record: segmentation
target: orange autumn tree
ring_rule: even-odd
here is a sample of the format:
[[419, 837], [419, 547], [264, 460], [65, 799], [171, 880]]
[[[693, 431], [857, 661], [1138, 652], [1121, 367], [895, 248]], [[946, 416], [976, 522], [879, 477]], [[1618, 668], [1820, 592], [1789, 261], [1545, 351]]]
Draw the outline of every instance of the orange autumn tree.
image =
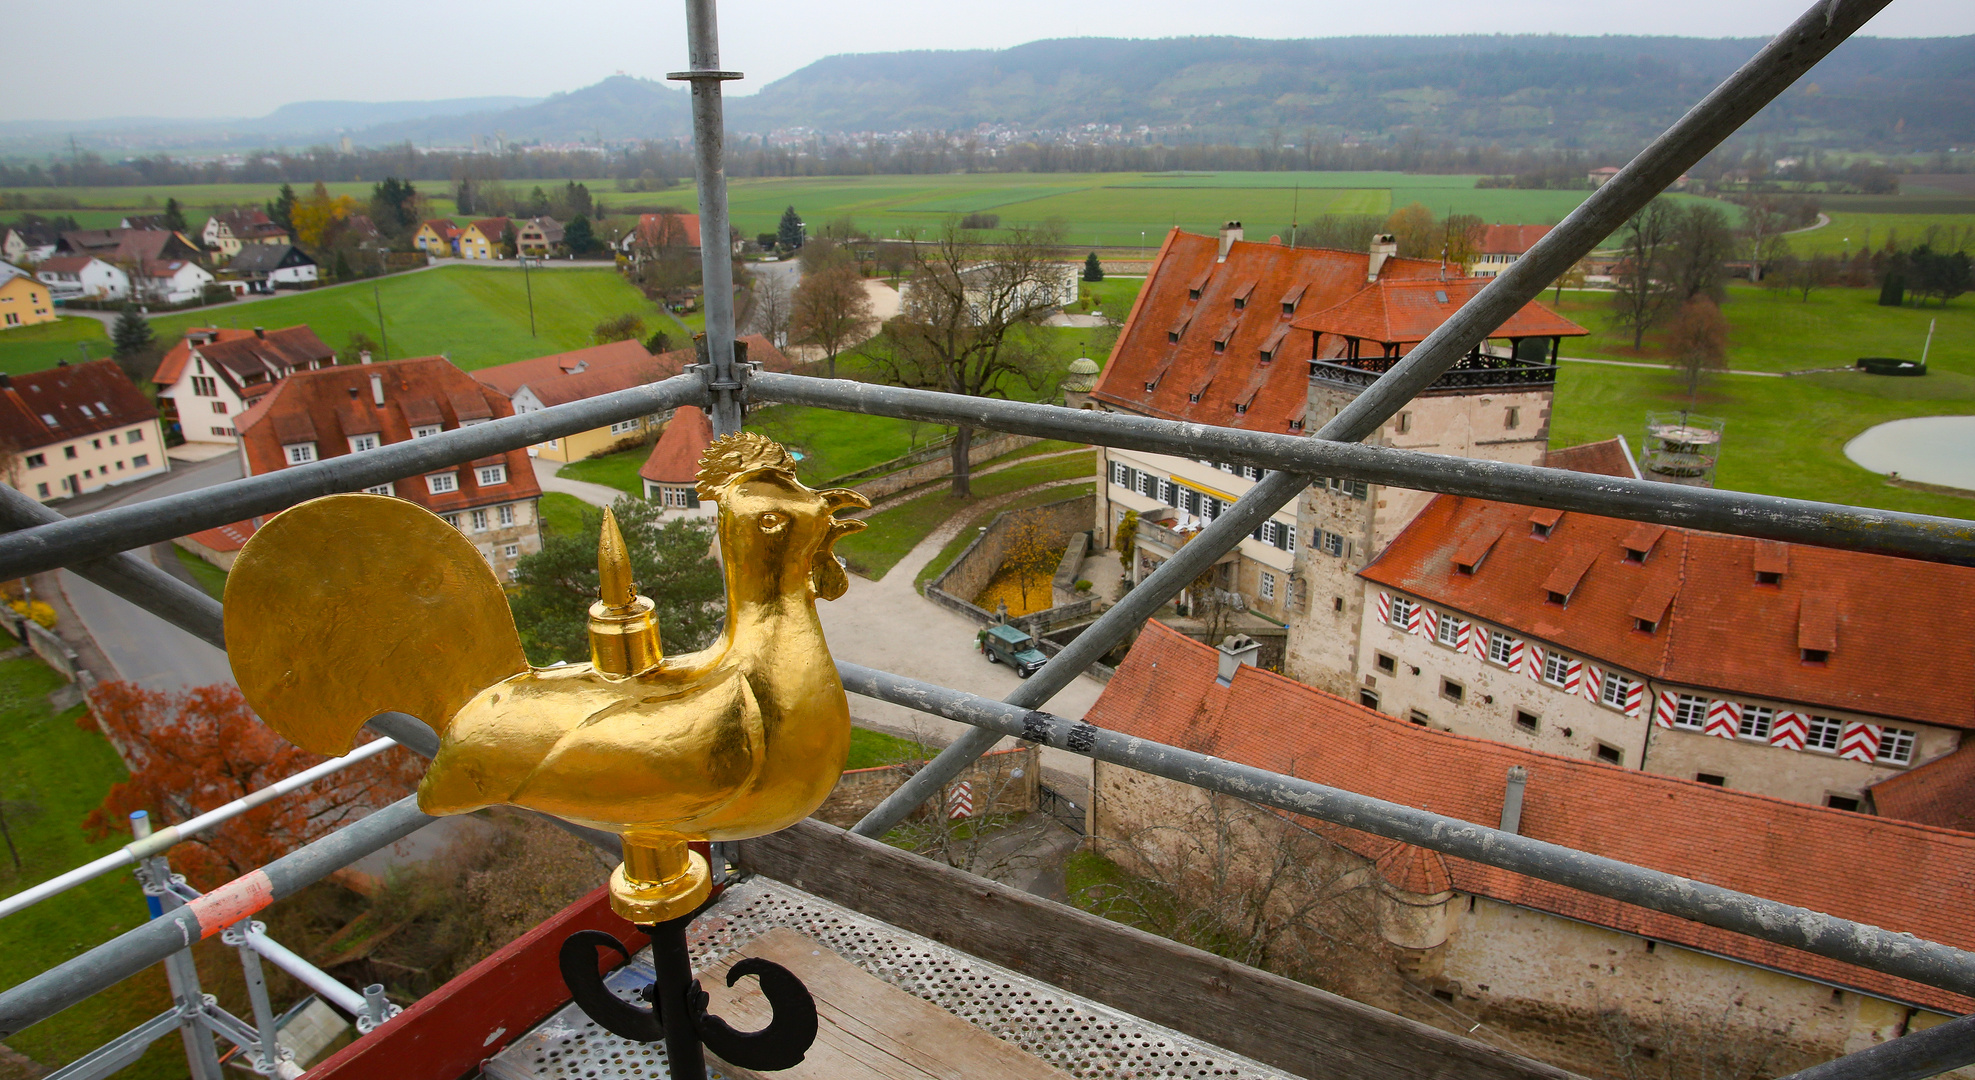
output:
[[[221, 683], [167, 694], [122, 681], [104, 683], [89, 695], [90, 712], [77, 723], [97, 726], [122, 752], [132, 771], [129, 780], [114, 785], [101, 804], [86, 817], [83, 825], [93, 840], [128, 831], [131, 812], [148, 810], [155, 828], [180, 823], [326, 760], [290, 745], [257, 719], [236, 687]], [[172, 849], [173, 868], [198, 887], [211, 889], [410, 793], [424, 764], [407, 751], [395, 748], [246, 812]]]

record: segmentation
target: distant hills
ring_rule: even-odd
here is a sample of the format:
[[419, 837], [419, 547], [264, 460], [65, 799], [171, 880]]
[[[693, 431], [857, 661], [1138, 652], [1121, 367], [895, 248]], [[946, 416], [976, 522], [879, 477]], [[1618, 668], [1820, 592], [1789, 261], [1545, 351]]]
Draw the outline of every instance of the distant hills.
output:
[[[1306, 138], [1389, 140], [1399, 137], [1517, 147], [1629, 148], [1651, 138], [1763, 45], [1759, 39], [1528, 36], [1524, 35], [1269, 40], [1226, 38], [1044, 40], [1008, 49], [853, 54], [828, 57], [727, 103], [729, 130], [743, 134], [802, 128], [825, 132], [968, 131], [983, 125], [1043, 134], [1110, 124], [1158, 142], [1301, 142]], [[690, 132], [688, 93], [676, 84], [620, 76], [541, 100], [498, 98], [386, 103], [316, 102], [292, 104], [254, 121], [166, 125], [238, 145], [305, 144], [347, 134], [357, 143], [462, 146], [500, 134], [509, 144], [679, 137]], [[1921, 39], [1855, 39], [1842, 46], [1745, 130], [1791, 146], [1892, 152], [1975, 146], [1975, 37]], [[3, 125], [0, 136], [110, 129], [108, 123]], [[143, 134], [164, 139], [170, 131], [150, 123]]]

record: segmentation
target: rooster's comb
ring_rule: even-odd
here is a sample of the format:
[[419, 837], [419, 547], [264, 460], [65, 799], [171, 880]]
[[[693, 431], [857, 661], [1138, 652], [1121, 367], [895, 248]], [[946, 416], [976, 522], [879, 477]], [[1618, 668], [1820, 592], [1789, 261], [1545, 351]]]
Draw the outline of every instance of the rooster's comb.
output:
[[794, 477], [796, 461], [782, 445], [769, 438], [753, 432], [741, 432], [721, 437], [714, 441], [701, 457], [696, 489], [701, 498], [715, 499], [726, 485], [743, 474], [762, 469], [773, 469]]

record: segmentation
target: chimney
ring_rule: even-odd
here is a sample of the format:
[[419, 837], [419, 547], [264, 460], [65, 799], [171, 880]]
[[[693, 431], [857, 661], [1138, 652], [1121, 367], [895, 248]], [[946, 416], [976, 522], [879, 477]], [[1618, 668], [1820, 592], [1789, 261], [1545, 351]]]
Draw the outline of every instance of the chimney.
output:
[[1527, 772], [1523, 766], [1512, 766], [1507, 771], [1506, 789], [1501, 812], [1500, 831], [1518, 834], [1526, 784]]
[[264, 328], [265, 327], [258, 326], [254, 327], [255, 337], [261, 339], [265, 339], [266, 336]]
[[1389, 258], [1396, 257], [1397, 246], [1394, 234], [1375, 234], [1370, 245], [1370, 257], [1368, 265], [1367, 282], [1374, 282], [1378, 280], [1384, 262]]
[[370, 364], [372, 361], [372, 354], [368, 349], [360, 350], [359, 359], [360, 364]]
[[1243, 239], [1243, 230], [1240, 221], [1227, 221], [1219, 231], [1219, 236], [1217, 262], [1224, 262], [1233, 243]]
[[6, 373], [0, 371], [0, 389], [11, 389], [11, 377]]
[[1244, 664], [1254, 666], [1261, 648], [1260, 643], [1245, 635], [1229, 635], [1217, 648], [1218, 655], [1217, 684], [1224, 686], [1229, 685], [1237, 669]]
[[381, 406], [386, 402], [382, 377], [373, 373], [370, 377], [373, 398], [376, 405]]

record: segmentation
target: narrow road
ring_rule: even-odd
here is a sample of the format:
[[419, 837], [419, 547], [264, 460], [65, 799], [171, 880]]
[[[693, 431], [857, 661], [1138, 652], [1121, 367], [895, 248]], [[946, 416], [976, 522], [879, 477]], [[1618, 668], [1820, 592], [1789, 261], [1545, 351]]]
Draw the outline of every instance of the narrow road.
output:
[[601, 507], [610, 506], [616, 499], [625, 497], [626, 493], [614, 487], [561, 477], [557, 473], [564, 463], [541, 458], [532, 458], [531, 462], [539, 485], [544, 492], [556, 492], [571, 495], [591, 505]]
[[[115, 670], [115, 677], [159, 691], [233, 681], [226, 654], [142, 609], [64, 569], [60, 575], [63, 592], [69, 604]], [[80, 497], [61, 507], [66, 513], [139, 503], [167, 495], [214, 486], [240, 477], [240, 462], [234, 454], [187, 466], [177, 466], [165, 478], [131, 491], [112, 489]], [[152, 549], [132, 553], [162, 565]]]
[[[1646, 362], [1634, 362], [1600, 359], [1568, 357], [1558, 357], [1561, 362], [1662, 370], [1673, 370], [1674, 366], [1670, 364]], [[1739, 369], [1725, 369], [1714, 373], [1723, 374], [1764, 377], [1786, 377], [1787, 373], [1781, 372], [1745, 370]]]

